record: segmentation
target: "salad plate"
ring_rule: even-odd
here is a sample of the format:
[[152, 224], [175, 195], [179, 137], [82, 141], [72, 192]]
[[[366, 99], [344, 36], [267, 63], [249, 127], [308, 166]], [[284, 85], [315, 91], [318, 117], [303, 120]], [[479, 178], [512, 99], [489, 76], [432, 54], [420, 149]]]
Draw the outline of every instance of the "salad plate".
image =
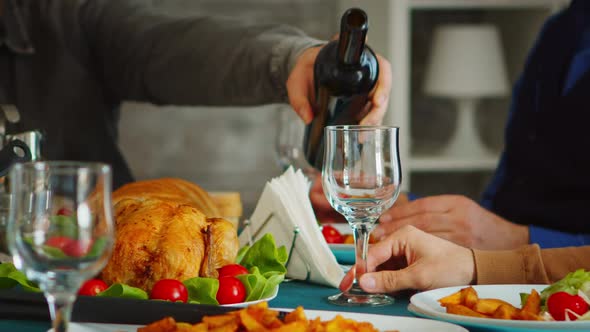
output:
[[[353, 244], [335, 243], [327, 243], [330, 249], [334, 255], [338, 263], [351, 265], [355, 263], [355, 248]], [[339, 233], [343, 235], [348, 235], [353, 233], [348, 223], [330, 223], [329, 225], [335, 228]]]
[[231, 304], [226, 304], [220, 306], [227, 307], [238, 307], [236, 308], [246, 307], [257, 303], [270, 301], [275, 298], [278, 294], [279, 289], [279, 285], [278, 284], [275, 288], [274, 292], [270, 295], [268, 297], [253, 301], [243, 302]]
[[[308, 319], [312, 319], [319, 316], [321, 320], [328, 320], [333, 319], [336, 315], [340, 315], [346, 318], [372, 323], [374, 327], [382, 331], [391, 330], [397, 330], [401, 332], [419, 332], [426, 331], [449, 332], [469, 332], [464, 328], [454, 324], [433, 320], [418, 318], [370, 314], [317, 310], [304, 310]], [[71, 323], [69, 329], [70, 332], [135, 332], [140, 325], [112, 324], [82, 323]], [[274, 310], [289, 311], [294, 309], [282, 309], [273, 308]]]
[[[462, 286], [442, 288], [418, 293], [412, 296], [408, 308], [409, 311], [420, 317], [435, 319], [472, 327], [503, 327], [525, 331], [553, 330], [566, 331], [590, 331], [590, 321], [533, 321], [509, 320], [464, 316], [446, 313], [446, 309], [439, 304], [438, 300], [441, 298], [456, 292], [468, 286]], [[534, 289], [540, 292], [549, 285], [529, 285], [513, 284], [511, 285], [479, 285], [471, 286], [477, 291], [479, 298], [491, 298], [500, 299], [508, 302], [518, 308], [521, 308], [520, 293], [529, 293]]]

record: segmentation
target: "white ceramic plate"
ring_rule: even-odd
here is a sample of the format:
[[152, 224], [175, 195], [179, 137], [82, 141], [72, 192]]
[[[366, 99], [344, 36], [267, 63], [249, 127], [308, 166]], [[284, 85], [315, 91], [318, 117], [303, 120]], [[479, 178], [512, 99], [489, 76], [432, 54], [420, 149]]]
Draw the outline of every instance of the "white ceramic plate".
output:
[[279, 286], [277, 285], [273, 294], [272, 293], [269, 297], [254, 301], [250, 301], [246, 302], [231, 304], [222, 305], [222, 306], [229, 307], [246, 307], [250, 305], [255, 304], [260, 302], [269, 301], [273, 299], [277, 296], [279, 290]]
[[[342, 312], [313, 310], [305, 310], [306, 316], [310, 319], [319, 317], [323, 320], [328, 320], [333, 318], [339, 314], [346, 318], [373, 323], [372, 324], [381, 331], [392, 330], [398, 330], [401, 332], [421, 332], [425, 331], [448, 332], [468, 332], [465, 328], [449, 323], [425, 319], [409, 317], [392, 316], [369, 314]], [[136, 332], [139, 325], [105, 324], [88, 323], [70, 323], [69, 332]], [[289, 311], [293, 309], [275, 309], [279, 310]]]
[[[557, 330], [561, 331], [578, 330], [590, 331], [590, 321], [577, 321], [569, 322], [547, 321], [527, 321], [507, 320], [471, 317], [452, 314], [448, 314], [445, 309], [439, 305], [438, 299], [451, 294], [467, 286], [460, 286], [437, 289], [416, 294], [410, 298], [410, 303], [408, 310], [419, 316], [447, 321], [467, 326], [482, 327], [509, 327], [514, 329], [518, 329], [534, 331], [541, 330]], [[533, 288], [539, 291], [543, 290], [548, 285], [478, 285], [474, 287], [480, 298], [495, 298], [504, 300], [519, 308], [521, 307], [520, 298], [520, 293], [530, 293]]]

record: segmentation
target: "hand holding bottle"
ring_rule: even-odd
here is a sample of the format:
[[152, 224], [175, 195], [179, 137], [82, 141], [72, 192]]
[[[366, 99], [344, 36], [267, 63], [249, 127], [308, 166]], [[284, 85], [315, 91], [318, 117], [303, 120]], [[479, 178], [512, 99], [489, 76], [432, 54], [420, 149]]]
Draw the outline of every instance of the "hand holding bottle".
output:
[[[303, 120], [308, 125], [313, 118], [313, 114], [312, 106], [315, 102], [314, 81], [314, 64], [318, 54], [323, 46], [310, 48], [301, 53], [287, 81], [287, 89], [290, 103], [294, 110]], [[390, 93], [392, 77], [390, 63], [384, 58], [377, 54], [377, 58], [379, 66], [379, 71], [377, 83], [369, 95], [369, 113], [362, 120], [360, 124], [365, 125], [372, 125], [381, 124], [387, 108]]]

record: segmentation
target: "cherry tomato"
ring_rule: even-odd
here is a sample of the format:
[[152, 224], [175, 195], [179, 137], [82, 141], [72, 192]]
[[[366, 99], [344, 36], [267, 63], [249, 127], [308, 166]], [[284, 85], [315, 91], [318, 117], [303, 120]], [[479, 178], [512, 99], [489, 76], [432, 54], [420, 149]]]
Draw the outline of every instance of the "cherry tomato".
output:
[[71, 241], [62, 249], [65, 254], [71, 257], [82, 257], [88, 254], [92, 246], [92, 241], [82, 241], [71, 239]]
[[188, 292], [184, 284], [178, 280], [172, 279], [162, 279], [155, 283], [151, 291], [150, 295], [150, 299], [154, 299], [165, 300], [174, 302], [179, 301], [187, 303], [188, 299]]
[[67, 247], [72, 241], [76, 241], [72, 239], [73, 238], [62, 236], [53, 236], [48, 239], [45, 243], [45, 245], [57, 248], [63, 251], [65, 247]]
[[79, 295], [95, 296], [99, 293], [107, 289], [108, 285], [103, 281], [99, 279], [90, 279], [85, 282], [81, 287], [78, 292]]
[[322, 233], [327, 243], [342, 243], [344, 242], [344, 238], [340, 232], [335, 228], [332, 226], [327, 224], [322, 226]]
[[69, 209], [65, 207], [61, 207], [56, 213], [57, 215], [70, 216], [71, 216], [73, 212]]
[[239, 303], [244, 301], [246, 297], [246, 290], [244, 286], [239, 279], [232, 276], [227, 276], [219, 278], [219, 288], [216, 297], [217, 301], [221, 304], [226, 304]]
[[[565, 321], [566, 309], [569, 309], [577, 314], [581, 315], [585, 313], [589, 310], [589, 305], [585, 302], [583, 298], [578, 295], [572, 295], [566, 292], [556, 292], [550, 296], [547, 300], [547, 307], [549, 312], [554, 319], [560, 321]], [[577, 318], [573, 315], [568, 313], [569, 320], [576, 320]]]
[[218, 275], [219, 278], [227, 276], [234, 276], [243, 274], [247, 274], [250, 272], [245, 267], [239, 264], [228, 264], [218, 269], [219, 277]]

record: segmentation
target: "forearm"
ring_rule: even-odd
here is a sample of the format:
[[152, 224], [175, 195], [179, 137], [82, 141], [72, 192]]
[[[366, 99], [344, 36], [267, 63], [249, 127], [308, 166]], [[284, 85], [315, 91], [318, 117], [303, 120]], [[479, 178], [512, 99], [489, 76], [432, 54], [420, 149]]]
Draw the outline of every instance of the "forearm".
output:
[[192, 15], [184, 17], [162, 15], [155, 10], [129, 1], [104, 3], [98, 0], [85, 11], [90, 18], [85, 29], [93, 46], [105, 83], [119, 99], [146, 100], [160, 104], [219, 105], [248, 105], [286, 101], [285, 83], [297, 56], [306, 48], [316, 45], [320, 42], [308, 37], [295, 28], [285, 26], [252, 24], [228, 19]]
[[545, 284], [554, 282], [562, 278], [568, 273], [580, 268], [590, 269], [590, 246], [547, 249], [541, 250], [537, 244], [524, 246], [516, 250], [494, 251], [473, 250], [476, 267], [476, 280], [478, 284], [528, 283], [533, 284]]

